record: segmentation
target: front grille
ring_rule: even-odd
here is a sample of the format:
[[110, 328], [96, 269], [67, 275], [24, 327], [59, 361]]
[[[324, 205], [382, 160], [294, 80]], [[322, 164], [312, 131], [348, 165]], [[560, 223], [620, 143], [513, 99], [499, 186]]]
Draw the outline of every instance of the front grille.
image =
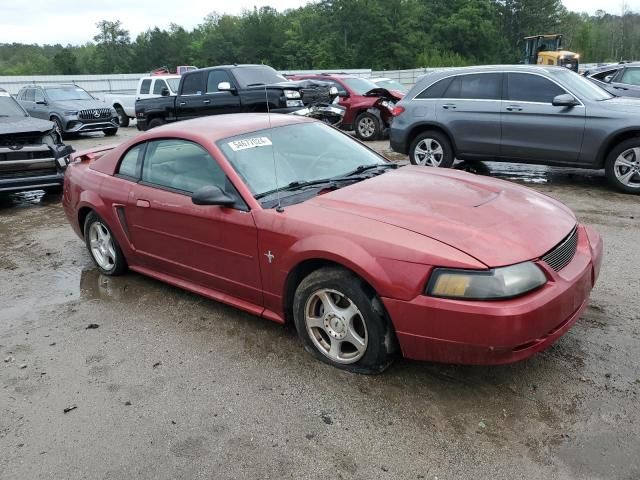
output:
[[29, 145], [37, 145], [42, 143], [43, 134], [39, 132], [33, 133], [16, 134], [4, 135], [0, 135], [0, 147], [11, 147]]
[[107, 118], [111, 118], [111, 110], [108, 108], [99, 108], [95, 109], [80, 110], [79, 114], [79, 118], [82, 120], [95, 120]]
[[327, 104], [331, 102], [330, 87], [314, 87], [312, 88], [302, 88], [301, 93], [302, 99], [305, 106], [313, 105], [321, 103], [325, 103]]
[[42, 144], [40, 145], [21, 145], [15, 148], [0, 147], [0, 162], [8, 161], [31, 160], [49, 159], [53, 156], [51, 150], [47, 145]]
[[6, 173], [0, 170], [0, 179], [7, 179], [22, 178], [44, 176], [50, 175], [54, 175], [59, 171], [53, 166], [52, 168], [40, 169], [29, 170], [21, 171], [15, 171]]
[[543, 256], [542, 260], [546, 262], [553, 270], [560, 271], [570, 263], [576, 252], [577, 248], [578, 234], [577, 227], [574, 227], [571, 233], [554, 248]]

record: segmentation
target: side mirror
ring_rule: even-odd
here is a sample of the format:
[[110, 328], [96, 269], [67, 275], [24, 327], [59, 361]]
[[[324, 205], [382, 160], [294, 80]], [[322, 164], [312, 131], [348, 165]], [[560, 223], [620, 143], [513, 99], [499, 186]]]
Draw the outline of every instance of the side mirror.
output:
[[573, 107], [580, 104], [572, 95], [568, 94], [563, 94], [555, 97], [552, 102], [552, 106], [569, 107]]
[[210, 185], [202, 187], [192, 194], [192, 202], [197, 205], [213, 205], [229, 207], [234, 205], [236, 201], [224, 192], [217, 186]]
[[350, 97], [349, 93], [345, 91], [342, 91], [338, 93], [338, 96], [342, 98], [348, 98]]
[[169, 89], [167, 87], [163, 87], [161, 90], [161, 96], [169, 96], [170, 94]]
[[234, 89], [229, 82], [220, 82], [218, 85], [218, 91], [227, 91], [231, 92], [235, 91], [235, 87]]

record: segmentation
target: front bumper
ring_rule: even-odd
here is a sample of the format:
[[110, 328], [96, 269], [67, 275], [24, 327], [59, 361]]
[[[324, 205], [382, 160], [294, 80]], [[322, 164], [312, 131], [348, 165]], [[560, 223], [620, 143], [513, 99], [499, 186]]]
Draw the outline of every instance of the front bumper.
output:
[[45, 175], [38, 175], [13, 178], [4, 178], [0, 177], [0, 192], [7, 193], [14, 193], [22, 191], [49, 188], [63, 186], [64, 172], [58, 170], [57, 172]]
[[536, 291], [518, 298], [500, 301], [467, 301], [440, 299], [421, 295], [410, 301], [402, 301], [389, 298], [382, 299], [393, 322], [403, 355], [409, 359], [462, 364], [505, 364], [525, 359], [550, 346], [576, 322], [588, 304], [589, 296], [599, 273], [602, 256], [602, 240], [596, 231], [580, 225], [577, 251], [571, 262], [559, 272], [555, 272], [543, 262], [538, 263], [549, 278], [549, 282]]
[[88, 122], [77, 119], [67, 121], [65, 125], [65, 133], [81, 133], [98, 131], [102, 131], [107, 129], [118, 128], [119, 124], [118, 117], [95, 122]]

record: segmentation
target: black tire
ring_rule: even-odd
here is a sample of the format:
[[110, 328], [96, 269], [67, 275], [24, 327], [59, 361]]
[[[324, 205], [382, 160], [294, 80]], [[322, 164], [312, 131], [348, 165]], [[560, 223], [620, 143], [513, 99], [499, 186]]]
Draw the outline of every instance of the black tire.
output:
[[54, 123], [56, 130], [60, 136], [61, 139], [66, 139], [68, 138], [68, 134], [64, 131], [63, 126], [61, 120], [57, 117], [53, 116], [49, 119]]
[[[454, 163], [455, 157], [450, 141], [446, 135], [438, 131], [432, 130], [419, 134], [411, 143], [409, 151], [409, 159], [411, 163], [415, 165], [430, 166], [445, 168], [451, 167]], [[426, 151], [423, 147], [426, 145], [422, 142], [430, 143], [432, 147], [439, 146], [440, 150], [436, 148], [431, 148], [431, 158], [426, 154], [422, 154], [416, 151], [420, 145], [422, 153]], [[434, 152], [441, 151], [441, 156]], [[427, 142], [430, 138], [434, 142]]]
[[367, 112], [362, 112], [356, 118], [354, 124], [354, 130], [357, 138], [363, 141], [372, 141], [377, 140], [380, 138], [382, 131], [380, 119], [374, 114]]
[[128, 127], [130, 122], [130, 119], [124, 111], [122, 107], [118, 105], [115, 109], [117, 113], [119, 121], [119, 126], [122, 127]]
[[165, 122], [163, 119], [159, 118], [155, 118], [151, 120], [150, 120], [147, 126], [147, 130], [149, 130], [160, 126], [165, 124]]
[[103, 133], [107, 136], [115, 136], [118, 130], [118, 128], [111, 128], [103, 130]]
[[[605, 164], [605, 170], [606, 176], [610, 184], [616, 188], [626, 193], [640, 194], [640, 158], [636, 156], [632, 151], [625, 155], [625, 159], [630, 163], [630, 167], [616, 167], [615, 163], [619, 156], [623, 154], [627, 151], [634, 148], [640, 148], [640, 137], [635, 137], [624, 141], [619, 144], [611, 150], [608, 155]], [[630, 173], [631, 177], [628, 183], [624, 183], [616, 174], [617, 168], [625, 170], [621, 174]]]
[[[305, 349], [320, 361], [347, 371], [364, 374], [373, 374], [380, 373], [392, 363], [396, 344], [395, 334], [379, 298], [361, 279], [351, 272], [338, 267], [324, 267], [309, 274], [297, 287], [294, 298], [293, 311], [296, 329]], [[330, 358], [328, 352], [315, 344], [324, 340], [328, 350], [333, 342], [328, 331], [323, 328], [307, 328], [306, 315], [307, 308], [312, 308], [318, 293], [326, 290], [331, 291], [334, 299], [351, 302], [360, 311], [349, 320], [348, 325], [353, 325], [364, 342], [363, 353], [347, 352], [346, 355], [357, 355], [348, 363], [341, 363]], [[328, 315], [324, 315], [323, 322], [330, 325], [333, 320]], [[345, 340], [340, 340], [338, 349], [341, 354]], [[322, 340], [312, 340], [311, 335]], [[347, 345], [354, 346], [346, 340]], [[331, 335], [337, 334], [332, 330]]]
[[[90, 212], [87, 216], [84, 223], [84, 231], [85, 243], [91, 257], [99, 271], [104, 275], [111, 276], [117, 276], [123, 274], [127, 269], [127, 262], [116, 239], [113, 235], [112, 231], [103, 219], [94, 212]], [[91, 229], [94, 224], [99, 224], [107, 231], [110, 236], [115, 253], [111, 268], [105, 268], [101, 266], [98, 260], [92, 251], [91, 242]]]

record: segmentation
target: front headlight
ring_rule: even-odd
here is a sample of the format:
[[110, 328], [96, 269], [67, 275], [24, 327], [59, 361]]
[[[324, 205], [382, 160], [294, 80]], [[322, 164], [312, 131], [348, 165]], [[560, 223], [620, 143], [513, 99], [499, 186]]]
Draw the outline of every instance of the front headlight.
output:
[[286, 106], [289, 107], [303, 107], [304, 105], [302, 100], [287, 100], [286, 102]]
[[506, 299], [518, 296], [533, 290], [545, 284], [547, 280], [541, 269], [531, 261], [518, 264], [484, 271], [436, 268], [433, 273], [427, 285], [426, 294], [435, 297], [474, 300]]
[[301, 98], [300, 92], [296, 90], [284, 90], [284, 94], [287, 99], [297, 99]]
[[65, 116], [77, 116], [79, 112], [77, 111], [65, 111], [63, 112]]

